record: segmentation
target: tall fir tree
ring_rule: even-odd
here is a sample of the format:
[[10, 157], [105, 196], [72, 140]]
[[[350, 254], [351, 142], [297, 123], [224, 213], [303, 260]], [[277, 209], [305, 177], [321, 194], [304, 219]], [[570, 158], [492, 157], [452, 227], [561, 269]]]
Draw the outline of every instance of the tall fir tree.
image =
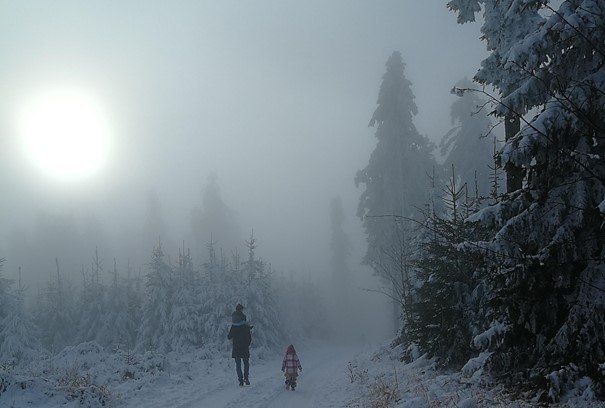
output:
[[191, 212], [191, 226], [197, 255], [201, 257], [208, 236], [211, 234], [221, 247], [230, 250], [239, 246], [241, 242], [240, 231], [236, 219], [236, 213], [224, 202], [219, 184], [217, 174], [211, 173], [202, 192], [202, 206], [194, 207]]
[[459, 13], [459, 22], [472, 21], [483, 5], [484, 24], [482, 30], [490, 53], [476, 77], [479, 82], [495, 86], [501, 95], [495, 113], [504, 117], [511, 112], [519, 116], [536, 107], [537, 112], [517, 134], [507, 140], [501, 152], [501, 160], [507, 171], [512, 167], [522, 169], [523, 185], [496, 205], [482, 211], [476, 218], [498, 229], [495, 235], [484, 247], [499, 261], [491, 279], [495, 321], [505, 324], [505, 330], [499, 330], [499, 341], [492, 342], [490, 363], [494, 372], [515, 379], [528, 377], [540, 384], [545, 375], [552, 385], [549, 395], [555, 401], [563, 390], [557, 385], [562, 371], [571, 380], [588, 374], [596, 381], [602, 393], [604, 385], [597, 364], [605, 359], [604, 279], [605, 237], [603, 220], [605, 216], [605, 79], [605, 53], [602, 40], [605, 36], [605, 11], [601, 0], [578, 0], [558, 2], [546, 0], [453, 0], [448, 5]]
[[[474, 92], [462, 92], [460, 97], [452, 104], [450, 112], [452, 125], [456, 125], [442, 138], [440, 145], [441, 154], [445, 157], [444, 166], [447, 170], [454, 164], [461, 184], [467, 184], [471, 190], [477, 189], [478, 196], [487, 197], [491, 189], [489, 170], [493, 162], [493, 139], [487, 135], [491, 132], [491, 121], [488, 116], [489, 110], [485, 107], [489, 106], [487, 101]], [[474, 88], [472, 82], [466, 78], [456, 83], [454, 90]]]
[[[413, 122], [413, 117], [418, 111], [411, 88], [411, 83], [404, 75], [404, 64], [400, 53], [396, 50], [387, 60], [386, 69], [380, 89], [376, 108], [368, 126], [377, 126], [375, 135], [378, 141], [367, 166], [358, 172], [355, 178], [355, 185], [364, 184], [365, 190], [361, 196], [358, 208], [358, 216], [362, 219], [368, 246], [363, 262], [373, 268], [375, 273], [385, 279], [384, 273], [393, 274], [398, 267], [387, 252], [401, 243], [403, 224], [395, 220], [396, 217], [420, 219], [420, 214], [428, 192], [428, 176], [436, 165], [432, 152], [433, 146], [425, 136], [420, 135]], [[402, 312], [397, 310], [395, 318]]]

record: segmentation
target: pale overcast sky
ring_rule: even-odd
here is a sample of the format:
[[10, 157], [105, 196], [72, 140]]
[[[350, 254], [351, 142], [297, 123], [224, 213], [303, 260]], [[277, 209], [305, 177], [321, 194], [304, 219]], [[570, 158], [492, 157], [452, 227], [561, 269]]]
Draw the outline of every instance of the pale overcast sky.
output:
[[[309, 271], [326, 267], [330, 200], [335, 194], [343, 196], [348, 230], [357, 246], [352, 262], [358, 263], [364, 251], [359, 219], [355, 215], [360, 192], [353, 184], [355, 172], [364, 167], [374, 146], [374, 129], [366, 127], [374, 109], [386, 60], [393, 50], [401, 50], [420, 112], [415, 120], [419, 131], [436, 141], [450, 128], [449, 107], [455, 97], [448, 91], [463, 76], [472, 77], [486, 54], [477, 23], [460, 26], [443, 1], [396, 0], [222, 1], [46, 1], [4, 2], [0, 4], [0, 90], [0, 135], [1, 203], [0, 252], [15, 229], [28, 228], [38, 212], [73, 213], [97, 219], [111, 238], [119, 242], [120, 226], [139, 222], [148, 189], [156, 190], [174, 240], [188, 239], [189, 210], [201, 202], [201, 190], [211, 170], [217, 173], [225, 202], [236, 211], [245, 236], [253, 227], [260, 244], [259, 252], [278, 268]], [[48, 87], [73, 87], [87, 93], [102, 106], [112, 129], [112, 146], [106, 166], [85, 182], [63, 183], [52, 180], [33, 166], [17, 146], [14, 118], [17, 108], [37, 92]]]

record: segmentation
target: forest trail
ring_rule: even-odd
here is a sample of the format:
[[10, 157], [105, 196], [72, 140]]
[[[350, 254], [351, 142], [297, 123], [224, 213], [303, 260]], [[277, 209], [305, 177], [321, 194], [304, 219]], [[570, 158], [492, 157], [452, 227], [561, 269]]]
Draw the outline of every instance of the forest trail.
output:
[[343, 385], [348, 381], [346, 371], [347, 364], [360, 351], [360, 347], [317, 346], [310, 348], [298, 348], [298, 352], [303, 368], [296, 391], [285, 390], [283, 374], [280, 370], [281, 366], [281, 357], [263, 361], [251, 360], [250, 377], [251, 385], [242, 387], [237, 384], [233, 360], [231, 360], [233, 367], [232, 373], [222, 371], [215, 375], [199, 377], [180, 384], [174, 384], [164, 387], [158, 384], [157, 391], [136, 399], [136, 404], [143, 404], [147, 407], [202, 408], [271, 408], [342, 407], [348, 396], [343, 394]]

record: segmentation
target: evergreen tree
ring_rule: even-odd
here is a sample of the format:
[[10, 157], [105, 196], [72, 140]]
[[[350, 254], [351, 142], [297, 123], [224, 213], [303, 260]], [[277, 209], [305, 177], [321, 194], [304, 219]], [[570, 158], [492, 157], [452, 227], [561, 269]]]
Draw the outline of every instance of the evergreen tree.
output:
[[25, 310], [24, 303], [24, 290], [20, 283], [17, 289], [12, 288], [14, 282], [3, 277], [2, 274], [2, 265], [5, 259], [0, 259], [0, 363], [17, 363], [34, 359], [40, 347], [35, 336], [36, 332], [35, 328]]
[[[519, 116], [536, 107], [538, 112], [521, 130], [507, 141], [501, 152], [501, 160], [507, 171], [512, 167], [521, 168], [524, 183], [521, 190], [512, 191], [498, 204], [484, 210], [476, 217], [499, 231], [485, 246], [487, 253], [498, 256], [497, 268], [490, 278], [495, 327], [499, 327], [499, 341], [491, 341], [492, 356], [489, 362], [495, 373], [518, 378], [524, 375], [541, 382], [545, 375], [555, 384], [562, 365], [569, 378], [591, 375], [595, 380], [603, 379], [596, 364], [605, 360], [605, 321], [602, 317], [605, 306], [602, 283], [604, 274], [605, 240], [602, 221], [605, 214], [605, 102], [605, 52], [602, 41], [605, 36], [605, 14], [601, 0], [566, 0], [555, 9], [556, 2], [540, 0], [454, 0], [448, 5], [459, 13], [459, 22], [472, 21], [483, 3], [485, 24], [482, 29], [491, 53], [476, 76], [478, 80], [496, 87], [501, 95], [495, 114], [506, 116], [510, 111]], [[554, 385], [549, 396], [555, 400], [562, 390]]]
[[130, 349], [134, 346], [135, 324], [129, 312], [129, 301], [127, 287], [120, 281], [115, 258], [114, 262], [111, 285], [107, 287], [106, 291], [105, 312], [103, 318], [103, 325], [98, 337], [100, 344], [104, 346], [111, 346], [115, 348], [126, 348]]
[[249, 313], [248, 317], [256, 328], [254, 332], [255, 343], [262, 347], [271, 348], [277, 346], [283, 337], [276, 299], [277, 295], [273, 287], [272, 280], [272, 271], [267, 269], [265, 262], [257, 257], [255, 251], [257, 247], [256, 240], [252, 232], [248, 241], [246, 241], [246, 247], [248, 251], [248, 259], [242, 264], [242, 272], [245, 284], [242, 293], [243, 304], [245, 304]]
[[142, 317], [142, 305], [143, 293], [141, 282], [142, 281], [140, 273], [135, 276], [133, 276], [130, 264], [128, 262], [127, 270], [127, 274], [125, 286], [125, 298], [126, 318], [127, 326], [126, 333], [128, 333], [127, 342], [126, 346], [128, 350], [133, 349], [137, 343], [138, 337], [138, 332], [141, 325]]
[[245, 280], [249, 284], [255, 281], [264, 277], [265, 269], [266, 265], [262, 260], [257, 258], [255, 253], [257, 246], [256, 239], [254, 236], [254, 231], [252, 231], [249, 240], [244, 243], [248, 251], [248, 259], [243, 263], [242, 268], [243, 275]]
[[240, 244], [241, 240], [239, 227], [236, 221], [236, 216], [233, 210], [228, 207], [223, 200], [219, 184], [217, 175], [213, 172], [209, 177], [206, 185], [203, 190], [202, 201], [202, 206], [193, 208], [191, 214], [191, 223], [193, 235], [196, 245], [200, 254], [206, 242], [208, 235], [212, 234], [213, 238], [224, 248], [234, 248]]
[[179, 259], [177, 267], [174, 274], [175, 280], [172, 302], [170, 319], [171, 339], [171, 349], [175, 351], [184, 351], [189, 350], [200, 344], [201, 337], [200, 326], [200, 316], [198, 312], [200, 308], [201, 296], [200, 278], [198, 272], [194, 269], [189, 249], [185, 252], [184, 245], [179, 254]]
[[370, 121], [369, 126], [377, 126], [376, 137], [378, 141], [367, 166], [358, 172], [355, 179], [356, 185], [365, 184], [365, 190], [362, 194], [358, 208], [358, 215], [362, 220], [367, 238], [368, 248], [364, 258], [364, 263], [372, 267], [378, 275], [384, 277], [384, 272], [391, 275], [397, 268], [390, 256], [384, 253], [400, 243], [403, 232], [401, 222], [394, 222], [394, 217], [419, 218], [421, 207], [425, 201], [428, 191], [426, 181], [435, 164], [431, 151], [432, 147], [427, 138], [419, 134], [413, 123], [413, 117], [417, 112], [410, 81], [405, 78], [403, 61], [399, 52], [395, 51], [388, 59], [379, 94], [377, 107]]
[[138, 345], [138, 349], [142, 351], [148, 350], [152, 350], [164, 353], [170, 351], [171, 345], [171, 338], [170, 319], [173, 296], [174, 278], [174, 273], [171, 266], [166, 263], [160, 243], [153, 250], [148, 272], [146, 276], [146, 295], [143, 301], [141, 326], [139, 330]]
[[81, 293], [80, 305], [78, 309], [79, 317], [78, 331], [76, 336], [77, 342], [98, 341], [103, 344], [102, 337], [106, 334], [103, 330], [106, 318], [107, 311], [105, 301], [106, 288], [101, 279], [103, 271], [102, 261], [99, 257], [97, 248], [95, 252], [91, 268], [90, 276], [86, 276], [86, 274], [83, 270], [83, 289]]
[[55, 259], [56, 269], [56, 276], [50, 278], [47, 284], [46, 289], [40, 292], [36, 299], [37, 301], [34, 312], [34, 323], [39, 328], [42, 345], [54, 352], [62, 350], [66, 346], [72, 344], [76, 335], [76, 331], [73, 322], [77, 320], [70, 282], [62, 277], [58, 259]]
[[[208, 253], [208, 258], [204, 265], [204, 275], [203, 279], [204, 297], [200, 305], [201, 324], [204, 344], [217, 349], [226, 350], [229, 345], [225, 341], [231, 321], [230, 317], [235, 305], [242, 300], [237, 296], [244, 290], [245, 285], [241, 278], [236, 279], [230, 265], [223, 256], [218, 257], [215, 246], [216, 242], [211, 238], [206, 246]], [[239, 264], [239, 258], [234, 258], [234, 264]]]
[[[473, 79], [483, 85], [493, 85], [499, 92], [503, 103], [497, 103], [494, 113], [503, 118], [505, 129], [505, 139], [507, 143], [520, 131], [520, 119], [528, 110], [510, 105], [506, 99], [523, 87], [518, 86], [526, 80], [528, 72], [520, 65], [508, 61], [508, 56], [514, 46], [520, 42], [533, 30], [541, 24], [542, 18], [538, 10], [541, 3], [549, 3], [542, 0], [453, 0], [448, 3], [449, 8], [458, 12], [458, 23], [474, 21], [475, 15], [484, 5], [484, 16], [486, 23], [482, 26], [481, 31], [490, 54], [482, 63], [482, 67]], [[504, 165], [506, 172], [506, 183], [508, 192], [516, 191], [521, 188], [523, 179], [522, 167], [512, 161], [507, 161]], [[527, 91], [521, 91], [527, 96]]]
[[[348, 324], [352, 330], [343, 332], [343, 324], [335, 328], [334, 320], [329, 318], [327, 306], [319, 286], [313, 282], [308, 276], [302, 279], [295, 279], [292, 272], [288, 279], [282, 278], [278, 283], [278, 296], [280, 307], [280, 315], [289, 338], [306, 339], [326, 339], [335, 334], [340, 336], [338, 340], [344, 342], [357, 339], [359, 332], [359, 327], [347, 320], [347, 316], [342, 314], [335, 317], [341, 319]], [[341, 313], [347, 313], [352, 314], [350, 310]]]
[[452, 170], [452, 176], [444, 191], [443, 201], [447, 210], [446, 214], [427, 213], [419, 253], [414, 262], [416, 279], [418, 283], [409, 306], [408, 320], [405, 328], [407, 339], [420, 347], [421, 351], [438, 358], [442, 366], [459, 366], [467, 361], [474, 351], [471, 347], [471, 340], [484, 329], [482, 315], [485, 309], [484, 299], [485, 291], [486, 261], [482, 254], [473, 247], [463, 247], [463, 243], [471, 239], [479, 240], [488, 238], [488, 231], [477, 222], [471, 223], [467, 221], [466, 186], [461, 186], [455, 182], [456, 178]]
[[[455, 125], [442, 139], [440, 144], [441, 154], [447, 157], [443, 165], [447, 170], [454, 164], [461, 184], [467, 184], [471, 189], [477, 188], [479, 197], [487, 197], [491, 187], [489, 180], [489, 169], [493, 162], [492, 139], [487, 137], [491, 129], [491, 122], [484, 107], [488, 104], [475, 92], [465, 92], [451, 105], [451, 122]], [[473, 87], [472, 83], [466, 78], [456, 83], [455, 89], [468, 89]]]

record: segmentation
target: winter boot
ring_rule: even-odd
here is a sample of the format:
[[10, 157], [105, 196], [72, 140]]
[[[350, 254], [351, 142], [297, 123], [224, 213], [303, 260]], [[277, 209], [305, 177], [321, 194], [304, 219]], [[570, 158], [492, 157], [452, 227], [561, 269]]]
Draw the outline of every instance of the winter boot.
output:
[[241, 379], [239, 379], [239, 386], [244, 386], [244, 381]]
[[296, 380], [291, 380], [290, 382], [290, 386], [292, 391], [295, 390], [296, 384], [297, 386]]
[[243, 381], [245, 384], [246, 385], [250, 385], [250, 383], [248, 377], [245, 377], [243, 380]]

